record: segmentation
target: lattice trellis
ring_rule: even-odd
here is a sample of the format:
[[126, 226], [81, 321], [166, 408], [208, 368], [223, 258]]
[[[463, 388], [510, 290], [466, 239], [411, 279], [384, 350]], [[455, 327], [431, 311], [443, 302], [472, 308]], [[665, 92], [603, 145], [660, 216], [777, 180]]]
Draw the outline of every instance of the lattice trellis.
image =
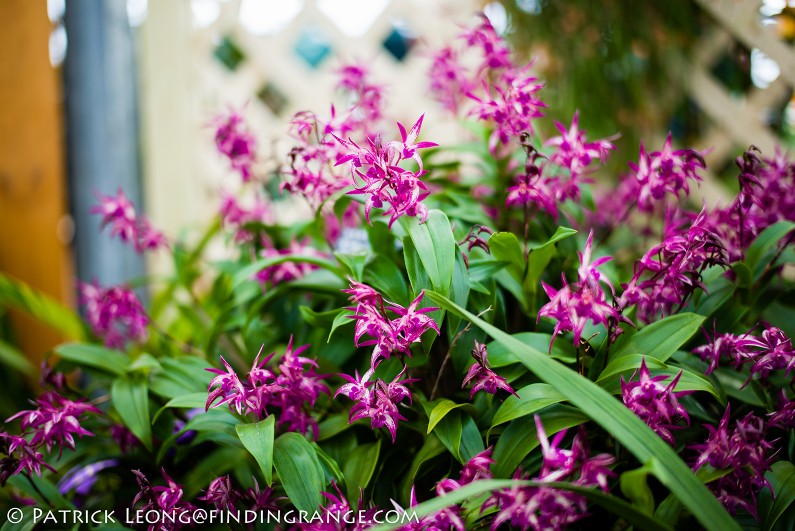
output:
[[[148, 208], [152, 217], [172, 235], [193, 222], [207, 219], [207, 212], [217, 207], [217, 189], [236, 180], [211, 148], [211, 130], [207, 125], [211, 117], [228, 105], [245, 106], [245, 113], [258, 136], [264, 153], [286, 153], [285, 121], [293, 112], [309, 109], [326, 116], [334, 90], [334, 69], [344, 61], [356, 60], [366, 62], [376, 80], [394, 88], [387, 93], [390, 118], [412, 123], [423, 112], [429, 116], [424, 131], [428, 138], [449, 137], [449, 131], [433, 125], [444, 111], [428, 98], [426, 73], [429, 63], [424, 52], [452, 39], [477, 10], [478, 2], [471, 0], [297, 0], [293, 1], [255, 0], [259, 5], [239, 0], [198, 0], [219, 10], [213, 21], [197, 28], [190, 0], [171, 0], [162, 2], [150, 2], [149, 15], [140, 32], [142, 55], [142, 85], [145, 174]], [[300, 7], [283, 27], [273, 34], [255, 35], [241, 23], [240, 11], [251, 7], [289, 11], [290, 5]], [[354, 9], [361, 17], [363, 8], [369, 14], [370, 24], [358, 26], [360, 35], [351, 36], [349, 17]], [[264, 19], [267, 26], [274, 21]]]

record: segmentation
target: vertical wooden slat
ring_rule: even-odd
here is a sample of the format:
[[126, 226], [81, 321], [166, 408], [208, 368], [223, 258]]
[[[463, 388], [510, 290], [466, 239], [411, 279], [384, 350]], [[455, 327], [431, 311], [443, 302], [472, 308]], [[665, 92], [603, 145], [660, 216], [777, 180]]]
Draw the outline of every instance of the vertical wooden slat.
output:
[[[65, 197], [61, 86], [59, 72], [49, 64], [48, 41], [51, 28], [44, 1], [4, 0], [0, 3], [0, 270], [16, 277], [66, 303], [72, 303], [72, 268], [67, 239], [70, 224], [65, 215]], [[61, 339], [56, 333], [23, 315], [12, 314], [11, 321], [17, 341], [30, 358], [37, 361]]]

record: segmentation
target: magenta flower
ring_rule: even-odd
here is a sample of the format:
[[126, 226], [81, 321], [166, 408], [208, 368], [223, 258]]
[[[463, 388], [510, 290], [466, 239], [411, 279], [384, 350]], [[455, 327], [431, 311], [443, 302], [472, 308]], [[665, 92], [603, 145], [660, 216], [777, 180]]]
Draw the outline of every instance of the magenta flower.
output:
[[563, 288], [556, 290], [542, 281], [542, 286], [551, 300], [539, 310], [538, 317], [546, 316], [557, 320], [550, 345], [550, 351], [556, 335], [571, 330], [574, 334], [574, 342], [575, 346], [579, 345], [585, 324], [589, 320], [594, 324], [608, 325], [608, 319], [619, 319], [619, 313], [613, 306], [607, 303], [600, 282], [604, 282], [612, 291], [612, 287], [606, 279], [602, 279], [597, 267], [613, 258], [604, 256], [590, 264], [593, 231], [591, 231], [587, 240], [585, 250], [580, 255], [580, 266], [578, 270], [578, 281], [570, 286], [563, 277]]
[[652, 211], [655, 203], [661, 201], [667, 193], [679, 198], [680, 193], [687, 196], [689, 192], [688, 179], [699, 183], [703, 178], [698, 174], [698, 170], [706, 168], [702, 154], [695, 150], [689, 149], [672, 151], [671, 146], [672, 138], [670, 132], [661, 151], [648, 154], [641, 142], [638, 164], [629, 163], [640, 186], [637, 199], [639, 209], [644, 212]]
[[510, 55], [510, 50], [505, 42], [496, 32], [488, 18], [483, 13], [479, 13], [480, 24], [463, 32], [460, 38], [463, 39], [468, 47], [476, 47], [480, 48], [482, 60], [478, 73], [480, 76], [487, 70], [493, 71], [510, 68], [513, 66]]
[[757, 338], [753, 336], [749, 332], [741, 335], [727, 334], [714, 334], [714, 338], [708, 343], [693, 350], [693, 353], [697, 355], [704, 361], [709, 361], [709, 366], [705, 372], [708, 375], [717, 368], [721, 359], [728, 359], [732, 361], [735, 369], [739, 369], [744, 362], [755, 357], [759, 349], [764, 347], [764, 344]]
[[102, 339], [106, 346], [114, 348], [123, 348], [127, 342], [144, 342], [148, 336], [147, 327], [149, 320], [140, 301], [132, 290], [118, 286], [103, 288], [95, 282], [90, 284], [80, 282], [80, 302], [84, 305], [86, 318], [96, 336]]
[[260, 360], [262, 351], [258, 354], [246, 378], [242, 380], [222, 356], [221, 361], [226, 370], [209, 368], [204, 369], [217, 375], [208, 385], [208, 397], [205, 410], [225, 404], [229, 404], [229, 409], [242, 415], [252, 413], [261, 419], [266, 417], [271, 413], [276, 413], [277, 425], [286, 431], [306, 433], [310, 430], [317, 436], [317, 423], [310, 413], [320, 393], [329, 393], [327, 386], [321, 382], [324, 376], [315, 373], [316, 361], [299, 355], [310, 346], [305, 345], [293, 350], [293, 340], [291, 336], [285, 353], [278, 366], [278, 373], [265, 367], [276, 354], [271, 354]]
[[91, 208], [90, 212], [94, 214], [102, 214], [101, 227], [111, 226], [111, 237], [117, 237], [126, 243], [131, 243], [137, 252], [141, 253], [146, 250], [155, 250], [161, 248], [168, 247], [168, 242], [164, 235], [155, 229], [146, 217], [137, 215], [134, 206], [120, 187], [116, 196], [105, 196], [97, 194], [99, 204]]
[[707, 485], [730, 513], [734, 514], [738, 508], [744, 509], [757, 518], [756, 495], [763, 487], [772, 488], [763, 474], [771, 468], [768, 455], [773, 446], [766, 438], [764, 420], [750, 413], [741, 420], [736, 422], [733, 430], [729, 430], [730, 406], [729, 404], [717, 428], [707, 425], [709, 436], [703, 444], [693, 445], [692, 449], [700, 451], [693, 468], [697, 472], [705, 463], [716, 469], [731, 469], [730, 473]]
[[204, 496], [198, 498], [199, 500], [209, 502], [220, 511], [236, 512], [235, 501], [240, 498], [240, 494], [232, 487], [230, 476], [228, 474], [218, 477], [212, 480], [205, 492]]
[[512, 387], [508, 384], [504, 378], [498, 375], [491, 369], [487, 359], [487, 346], [475, 340], [474, 347], [472, 353], [475, 363], [471, 365], [462, 383], [462, 388], [471, 382], [475, 383], [473, 384], [470, 394], [470, 400], [476, 392], [482, 390], [490, 394], [496, 394], [498, 389], [502, 389], [512, 394], [516, 394]]
[[[419, 308], [425, 291], [420, 293], [407, 308], [385, 300], [369, 286], [351, 280], [350, 289], [341, 291], [351, 294], [350, 300], [358, 305], [347, 309], [356, 312], [350, 317], [356, 321], [354, 336], [356, 347], [375, 346], [371, 358], [371, 369], [375, 369], [382, 359], [389, 359], [394, 352], [400, 356], [411, 356], [410, 348], [412, 344], [419, 342], [423, 333], [431, 328], [439, 334], [439, 327], [428, 314], [439, 308]], [[360, 341], [365, 334], [374, 339]]]
[[769, 414], [768, 427], [772, 428], [777, 427], [786, 430], [795, 428], [795, 400], [790, 400], [787, 395], [785, 390], [781, 389], [779, 392], [779, 405], [775, 412]]
[[702, 212], [687, 231], [667, 238], [659, 245], [652, 247], [635, 266], [635, 274], [626, 288], [621, 298], [621, 307], [625, 309], [633, 304], [637, 304], [639, 318], [646, 323], [650, 322], [660, 315], [668, 315], [685, 305], [696, 289], [704, 289], [701, 279], [702, 270], [715, 265], [728, 266], [726, 252], [722, 242], [706, 225], [706, 213]]
[[786, 336], [783, 331], [778, 328], [767, 325], [759, 340], [761, 344], [761, 349], [753, 359], [753, 364], [750, 371], [751, 376], [758, 374], [760, 378], [766, 379], [773, 370], [785, 370], [785, 377], [795, 366], [795, 350], [793, 347], [791, 339]]
[[383, 87], [369, 81], [370, 74], [367, 68], [361, 64], [345, 64], [337, 72], [340, 77], [336, 87], [346, 92], [353, 98], [354, 102], [347, 118], [349, 128], [356, 128], [366, 131], [372, 129], [376, 121], [380, 119], [383, 113]]
[[[544, 211], [557, 220], [558, 215], [556, 199], [556, 192], [552, 188], [549, 181], [543, 175], [544, 166], [537, 166], [533, 163], [533, 171], [527, 171], [516, 178], [514, 185], [507, 189], [506, 207], [532, 205]], [[533, 154], [534, 159], [539, 155]]]
[[234, 195], [224, 193], [222, 197], [220, 212], [221, 221], [223, 226], [233, 230], [235, 234], [234, 239], [236, 243], [249, 243], [254, 241], [258, 231], [252, 229], [252, 225], [273, 224], [273, 214], [270, 205], [259, 196], [255, 196], [250, 207], [242, 204]]
[[479, 97], [471, 93], [467, 95], [477, 103], [471, 114], [476, 116], [480, 120], [494, 123], [494, 130], [489, 141], [489, 149], [492, 154], [496, 154], [498, 146], [507, 146], [523, 132], [533, 133], [532, 119], [543, 116], [541, 110], [547, 106], [535, 95], [544, 85], [534, 77], [528, 75], [525, 68], [504, 72], [498, 82], [490, 87], [484, 82], [484, 97]]
[[270, 510], [274, 511], [278, 510], [278, 502], [287, 499], [282, 497], [277, 497], [274, 490], [269, 487], [265, 487], [265, 489], [261, 490], [257, 481], [256, 478], [253, 478], [254, 486], [247, 490], [245, 496], [246, 501], [251, 502], [250, 510], [257, 512]]
[[[316, 265], [304, 262], [287, 260], [264, 268], [255, 274], [254, 278], [259, 282], [263, 289], [301, 278], [310, 272], [319, 269]], [[301, 255], [306, 256], [321, 256], [313, 247], [294, 240], [290, 242], [289, 248], [277, 249], [268, 238], [263, 238], [263, 250], [259, 253], [261, 258], [277, 258], [283, 256]]]
[[[407, 134], [402, 124], [398, 123], [403, 142], [389, 142], [384, 145], [379, 137], [374, 138], [367, 137], [366, 147], [361, 147], [351, 139], [345, 140], [334, 135], [342, 147], [343, 153], [337, 159], [335, 166], [350, 164], [351, 174], [354, 184], [354, 190], [348, 193], [368, 196], [365, 203], [365, 216], [369, 223], [372, 207], [380, 208], [389, 205], [384, 215], [390, 215], [389, 227], [402, 215], [417, 216], [423, 221], [427, 218], [427, 208], [421, 203], [428, 194], [426, 185], [419, 179], [425, 172], [422, 168], [422, 162], [415, 150], [435, 146], [432, 142], [415, 142], [420, 130], [424, 115], [422, 115]], [[420, 169], [416, 173], [401, 167], [400, 163], [408, 158], [418, 162]]]
[[550, 162], [566, 168], [570, 171], [571, 179], [575, 180], [581, 176], [594, 159], [598, 159], [605, 164], [609, 151], [616, 149], [611, 142], [605, 139], [589, 143], [585, 140], [585, 131], [581, 131], [578, 126], [579, 112], [576, 111], [568, 131], [560, 122], [554, 123], [562, 135], [550, 138], [543, 145], [548, 146], [554, 146], [555, 150], [549, 157]]
[[465, 68], [460, 62], [457, 52], [451, 47], [444, 47], [433, 54], [432, 65], [429, 70], [430, 90], [433, 97], [441, 103], [443, 107], [454, 114], [457, 114], [463, 102], [464, 96], [474, 89]]
[[41, 476], [41, 471], [42, 467], [46, 468], [53, 472], [57, 472], [54, 468], [44, 461], [44, 456], [38, 451], [37, 446], [31, 444], [24, 437], [12, 435], [4, 432], [0, 432], [0, 452], [4, 453], [7, 457], [0, 460], [0, 485], [4, 486], [8, 478], [21, 472], [28, 474], [34, 474]]
[[398, 404], [407, 399], [411, 402], [412, 398], [407, 385], [417, 380], [411, 379], [399, 380], [405, 371], [405, 367], [389, 384], [381, 379], [369, 381], [373, 371], [367, 371], [361, 378], [356, 372], [356, 379], [346, 375], [340, 375], [350, 383], [342, 385], [338, 390], [335, 397], [341, 394], [357, 402], [351, 408], [349, 414], [349, 423], [364, 418], [370, 418], [372, 429], [386, 427], [391, 434], [393, 443], [395, 442], [398, 422], [406, 419], [399, 413]]
[[216, 128], [214, 138], [217, 151], [228, 159], [233, 171], [238, 172], [244, 182], [250, 181], [253, 175], [253, 167], [256, 160], [256, 140], [246, 125], [241, 114], [232, 110], [227, 114], [218, 116], [213, 120]]
[[149, 525], [148, 531], [175, 531], [187, 525], [183, 522], [190, 520], [188, 513], [192, 514], [196, 507], [188, 502], [183, 501], [184, 488], [167, 475], [164, 468], [160, 470], [168, 486], [153, 486], [140, 470], [132, 470], [139, 487], [139, 491], [132, 503], [133, 510], [140, 504], [139, 511], [143, 512], [154, 511], [168, 515]]
[[666, 375], [651, 377], [643, 357], [640, 369], [639, 380], [633, 383], [634, 373], [629, 382], [625, 382], [622, 375], [621, 380], [622, 399], [625, 405], [646, 423], [656, 433], [670, 445], [674, 445], [674, 438], [670, 430], [676, 428], [678, 420], [683, 420], [689, 425], [689, 417], [686, 410], [678, 401], [678, 397], [692, 393], [688, 391], [673, 392], [682, 374], [681, 370], [667, 386], [660, 383], [670, 377]]
[[6, 419], [7, 423], [19, 418], [22, 432], [32, 434], [30, 445], [36, 448], [44, 446], [49, 454], [54, 446], [58, 446], [60, 456], [64, 446], [74, 450], [75, 446], [74, 436], [81, 438], [85, 436], [94, 436], [94, 434], [82, 427], [79, 423], [84, 420], [87, 413], [101, 414], [100, 410], [88, 403], [69, 400], [53, 391], [48, 391], [36, 400], [37, 409], [21, 411]]
[[134, 448], [138, 446], [140, 442], [136, 436], [126, 427], [120, 424], [113, 424], [109, 429], [111, 437], [121, 451], [122, 454], [127, 454]]
[[[585, 498], [577, 494], [549, 487], [530, 487], [517, 485], [513, 487], [497, 491], [484, 503], [483, 508], [496, 507], [498, 511], [491, 524], [491, 529], [496, 531], [503, 523], [522, 530], [532, 529], [537, 530], [562, 529], [586, 515], [587, 506]], [[582, 432], [575, 437], [570, 451], [559, 447], [565, 435], [565, 430], [557, 434], [550, 443], [538, 415], [535, 415], [537, 436], [541, 445], [543, 461], [539, 475], [532, 481], [541, 482], [571, 481], [586, 487], [599, 486], [603, 491], [608, 491], [607, 478], [615, 474], [608, 467], [614, 463], [614, 458], [606, 454], [590, 457]], [[526, 479], [518, 469], [513, 479]]]

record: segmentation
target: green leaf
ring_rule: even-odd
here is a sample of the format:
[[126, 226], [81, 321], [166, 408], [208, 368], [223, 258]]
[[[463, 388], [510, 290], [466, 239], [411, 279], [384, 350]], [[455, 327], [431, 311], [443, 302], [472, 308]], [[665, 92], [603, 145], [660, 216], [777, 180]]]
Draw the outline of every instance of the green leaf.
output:
[[547, 355], [520, 342], [508, 334], [452, 303], [446, 298], [434, 293], [428, 293], [429, 298], [449, 311], [461, 315], [513, 352], [516, 357], [541, 380], [552, 385], [575, 406], [610, 433], [633, 454], [643, 464], [655, 457], [661, 464], [655, 471], [655, 477], [681, 500], [707, 529], [721, 530], [738, 529], [738, 525], [710, 492], [698, 479], [672, 448], [661, 439], [641, 420], [616, 399], [594, 383], [565, 366], [552, 359]]
[[98, 345], [82, 343], [69, 343], [60, 345], [55, 348], [55, 352], [63, 359], [79, 365], [91, 367], [115, 375], [123, 375], [130, 363], [129, 358], [124, 354], [118, 351], [109, 349]]
[[23, 312], [54, 329], [70, 339], [81, 340], [86, 338], [86, 329], [77, 314], [54, 299], [23, 282], [6, 275], [0, 273], [0, 307], [9, 307]]
[[0, 363], [1, 363], [28, 376], [33, 376], [36, 372], [36, 370], [32, 363], [28, 361], [22, 352], [12, 345], [4, 341], [0, 340]]
[[795, 465], [787, 461], [780, 461], [771, 465], [771, 470], [765, 474], [766, 479], [770, 482], [775, 498], [768, 512], [762, 516], [763, 529], [771, 530], [778, 520], [784, 513], [795, 501]]
[[430, 434], [438, 423], [440, 421], [452, 410], [465, 406], [472, 406], [469, 404], [458, 404], [448, 399], [441, 399], [434, 407], [429, 415], [429, 419], [427, 433]]
[[341, 309], [334, 318], [329, 333], [327, 340], [327, 343], [330, 342], [331, 338], [336, 330], [340, 327], [348, 324], [352, 324], [355, 320], [351, 318], [355, 313], [351, 311], [346, 309]]
[[485, 450], [483, 438], [478, 429], [473, 418], [467, 415], [464, 418], [462, 425], [462, 433], [459, 448], [460, 462], [464, 464], [471, 460], [477, 454]]
[[548, 384], [538, 383], [531, 384], [517, 391], [517, 395], [511, 395], [504, 401], [495, 414], [492, 420], [491, 428], [503, 423], [534, 413], [548, 406], [565, 400], [565, 397]]
[[426, 220], [423, 224], [415, 217], [404, 216], [400, 218], [400, 223], [413, 242], [420, 259], [435, 291], [440, 294], [447, 295], [451, 286], [454, 268], [456, 244], [450, 223], [446, 215], [438, 210], [430, 210]]
[[538, 286], [541, 275], [549, 262], [556, 252], [556, 243], [577, 233], [577, 231], [573, 229], [561, 226], [557, 228], [552, 237], [543, 244], [539, 246], [530, 248], [527, 271], [523, 284], [524, 289], [529, 292], [534, 293], [538, 290]]
[[296, 508], [302, 511], [312, 512], [316, 510], [322, 501], [321, 491], [325, 488], [325, 475], [315, 451], [303, 436], [294, 432], [281, 434], [275, 441], [273, 452], [273, 464], [287, 495]]
[[649, 467], [644, 466], [637, 469], [622, 473], [620, 477], [620, 486], [622, 494], [630, 500], [634, 506], [644, 513], [652, 516], [654, 512], [655, 506], [654, 497], [647, 483], [647, 477], [651, 472]]
[[429, 460], [443, 453], [445, 448], [440, 440], [434, 432], [426, 437], [422, 446], [416, 454], [415, 454], [408, 472], [404, 477], [400, 489], [400, 498], [407, 504], [410, 496], [410, 490], [423, 464]]
[[[608, 495], [597, 489], [580, 487], [571, 483], [557, 482], [540, 483], [529, 481], [501, 480], [479, 480], [454, 490], [443, 496], [436, 497], [417, 505], [408, 512], [411, 518], [410, 522], [415, 522], [424, 517], [438, 512], [446, 508], [494, 491], [519, 486], [545, 486], [574, 492], [618, 515], [629, 523], [647, 531], [670, 531], [670, 527], [662, 525], [646, 514], [642, 513], [626, 502], [614, 496]], [[400, 519], [397, 523], [381, 524], [370, 529], [374, 531], [391, 531], [409, 523], [409, 520]]]
[[[495, 462], [493, 470], [496, 477], [511, 477], [517, 468], [528, 454], [540, 444], [537, 437], [535, 421], [533, 417], [525, 417], [512, 421], [498, 439], [492, 456]], [[548, 437], [558, 432], [581, 424], [587, 421], [587, 417], [574, 408], [557, 406], [545, 411], [542, 415], [542, 423]]]
[[148, 386], [146, 378], [140, 375], [125, 375], [114, 380], [111, 390], [111, 395], [115, 409], [124, 423], [143, 444], [147, 449], [152, 450], [152, 441], [151, 424], [149, 416], [149, 409]]
[[344, 274], [333, 261], [313, 255], [281, 255], [279, 256], [271, 257], [258, 260], [240, 269], [234, 274], [232, 285], [236, 288], [249, 281], [253, 275], [266, 268], [288, 262], [311, 264], [327, 270], [335, 274], [340, 278], [344, 278]]
[[169, 401], [157, 411], [152, 420], [153, 425], [161, 414], [166, 410], [172, 408], [188, 409], [205, 408], [207, 397], [208, 396], [207, 392], [200, 392], [196, 393], [191, 393], [175, 397]]
[[459, 462], [463, 462], [460, 451], [463, 428], [461, 417], [458, 413], [454, 413], [445, 417], [438, 423], [434, 432], [448, 450]]
[[270, 415], [261, 421], [256, 423], [243, 423], [235, 425], [235, 429], [242, 444], [256, 460], [262, 471], [267, 485], [271, 487], [272, 481], [272, 475], [274, 448], [274, 429], [275, 415]]
[[363, 277], [364, 268], [368, 261], [372, 259], [372, 254], [368, 253], [354, 254], [350, 254], [334, 253], [335, 257], [344, 265], [348, 272], [356, 281], [361, 282]]
[[369, 483], [376, 468], [380, 451], [381, 441], [358, 446], [356, 450], [345, 463], [343, 467], [343, 473], [346, 483], [348, 500], [355, 500], [359, 498], [359, 489], [365, 490]]
[[488, 243], [491, 254], [495, 260], [507, 263], [508, 265], [506, 269], [517, 282], [521, 283], [524, 277], [526, 264], [523, 252], [519, 241], [515, 234], [511, 232], [495, 232], [489, 239]]
[[689, 313], [681, 313], [670, 316], [646, 326], [633, 335], [614, 353], [610, 357], [611, 363], [622, 356], [630, 354], [643, 354], [664, 362], [672, 355], [695, 333], [699, 330], [705, 318], [700, 315]]
[[760, 265], [760, 261], [765, 254], [770, 250], [776, 247], [779, 241], [795, 229], [795, 222], [785, 220], [774, 223], [763, 230], [749, 247], [746, 253], [746, 257], [745, 261], [753, 272], [757, 273], [757, 266]]
[[153, 392], [168, 399], [172, 399], [186, 394], [202, 392], [206, 393], [209, 383], [213, 379], [213, 374], [205, 370], [210, 364], [206, 361], [194, 356], [181, 356], [174, 358], [159, 358], [161, 369], [152, 374], [150, 387]]

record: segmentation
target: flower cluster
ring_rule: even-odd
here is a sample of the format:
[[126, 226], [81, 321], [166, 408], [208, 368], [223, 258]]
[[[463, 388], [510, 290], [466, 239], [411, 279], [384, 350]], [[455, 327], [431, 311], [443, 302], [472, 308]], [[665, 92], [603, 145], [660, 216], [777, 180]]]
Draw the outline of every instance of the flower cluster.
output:
[[697, 170], [706, 168], [702, 154], [692, 149], [672, 150], [672, 138], [670, 132], [661, 151], [657, 152], [647, 153], [642, 143], [638, 162], [629, 164], [639, 185], [637, 189], [637, 202], [639, 210], [643, 212], [651, 212], [658, 203], [668, 194], [678, 197], [682, 192], [686, 197], [689, 193], [688, 179], [699, 183], [702, 179]]
[[660, 244], [653, 247], [636, 263], [634, 276], [626, 286], [621, 299], [622, 309], [637, 304], [639, 318], [645, 322], [650, 322], [661, 315], [668, 315], [677, 308], [683, 307], [696, 289], [704, 289], [701, 279], [701, 273], [708, 267], [718, 265], [728, 267], [726, 252], [720, 238], [706, 226], [706, 215], [702, 212], [687, 231], [668, 237]]
[[7, 456], [0, 461], [0, 478], [4, 484], [8, 477], [22, 472], [40, 475], [42, 466], [54, 471], [51, 466], [44, 461], [44, 457], [40, 450], [44, 448], [49, 455], [56, 446], [60, 457], [65, 447], [75, 450], [75, 437], [93, 436], [94, 434], [81, 426], [81, 421], [85, 420], [87, 413], [101, 414], [100, 410], [86, 402], [69, 400], [55, 391], [47, 391], [35, 401], [36, 409], [21, 411], [6, 419], [6, 423], [19, 419], [22, 434], [18, 436], [3, 432], [0, 435], [3, 453]]
[[784, 370], [786, 375], [795, 368], [795, 349], [790, 338], [780, 329], [765, 323], [763, 332], [760, 337], [753, 336], [749, 333], [739, 335], [729, 334], [717, 335], [708, 343], [693, 350], [704, 361], [709, 361], [710, 364], [706, 371], [706, 375], [710, 373], [718, 366], [721, 359], [728, 358], [733, 364], [735, 369], [739, 369], [744, 363], [751, 363], [749, 379], [756, 375], [763, 379], [767, 379], [774, 370]]
[[471, 382], [473, 383], [470, 394], [471, 399], [477, 391], [482, 390], [490, 394], [496, 394], [498, 389], [502, 389], [512, 394], [516, 394], [512, 387], [507, 383], [505, 379], [494, 372], [490, 367], [487, 357], [488, 354], [486, 345], [475, 340], [474, 347], [471, 354], [475, 361], [470, 367], [462, 383], [462, 388]]
[[728, 510], [734, 514], [738, 508], [743, 508], [756, 517], [756, 494], [762, 487], [771, 487], [764, 474], [770, 467], [769, 455], [773, 446], [766, 438], [766, 427], [763, 419], [750, 413], [735, 423], [734, 429], [729, 429], [730, 409], [729, 404], [717, 428], [707, 425], [709, 436], [704, 444], [692, 445], [693, 449], [700, 452], [692, 468], [696, 471], [707, 464], [716, 469], [730, 469], [730, 473], [707, 485]]
[[[365, 147], [361, 147], [350, 138], [346, 140], [335, 136], [343, 148], [343, 154], [338, 157], [335, 165], [350, 164], [351, 174], [355, 189], [348, 193], [366, 195], [365, 217], [370, 222], [370, 213], [373, 207], [380, 208], [389, 205], [384, 215], [390, 215], [389, 227], [402, 215], [417, 216], [423, 221], [427, 218], [427, 208], [421, 203], [428, 195], [427, 186], [419, 179], [425, 172], [422, 161], [416, 150], [437, 146], [434, 142], [417, 142], [424, 115], [417, 120], [408, 133], [402, 124], [397, 123], [402, 140], [383, 143], [380, 137], [367, 138]], [[420, 169], [416, 172], [401, 167], [400, 163], [406, 160], [414, 160]]]
[[250, 206], [245, 205], [233, 195], [228, 193], [223, 195], [220, 210], [221, 221], [224, 227], [232, 229], [235, 233], [234, 240], [238, 243], [244, 243], [254, 241], [257, 232], [251, 230], [251, 225], [273, 223], [273, 213], [268, 202], [256, 195]]
[[[540, 530], [555, 529], [562, 529], [586, 515], [587, 506], [585, 498], [578, 494], [550, 487], [537, 487], [518, 484], [516, 486], [498, 491], [484, 503], [483, 508], [496, 507], [498, 511], [490, 528], [497, 529], [505, 523], [515, 528]], [[550, 443], [547, 437], [539, 416], [535, 415], [537, 436], [542, 449], [542, 464], [539, 475], [531, 480], [539, 483], [569, 481], [577, 485], [588, 487], [600, 487], [605, 493], [608, 489], [607, 479], [614, 474], [608, 467], [614, 463], [614, 458], [606, 454], [600, 454], [591, 458], [582, 433], [575, 436], [570, 450], [559, 448], [567, 430], [557, 433]], [[515, 479], [523, 479], [522, 471], [516, 470]]]
[[256, 141], [254, 136], [247, 127], [241, 114], [233, 110], [226, 114], [217, 116], [214, 121], [215, 129], [214, 139], [217, 151], [228, 159], [233, 170], [239, 173], [244, 182], [250, 181], [253, 176], [253, 167], [256, 160]]
[[309, 345], [302, 346], [293, 350], [292, 336], [285, 352], [278, 366], [278, 374], [265, 367], [276, 353], [273, 353], [260, 360], [261, 349], [244, 381], [222, 356], [221, 361], [226, 370], [207, 368], [206, 370], [216, 375], [209, 384], [205, 410], [227, 404], [230, 409], [242, 415], [252, 413], [261, 419], [275, 412], [278, 426], [287, 431], [306, 433], [311, 429], [316, 438], [318, 433], [317, 423], [310, 413], [320, 393], [329, 393], [328, 389], [322, 381], [323, 377], [315, 373], [316, 362], [300, 355]]
[[385, 426], [391, 434], [393, 443], [395, 442], [398, 422], [406, 419], [399, 412], [398, 405], [406, 399], [411, 403], [412, 399], [411, 392], [406, 385], [418, 380], [414, 379], [399, 380], [405, 372], [405, 368], [393, 380], [388, 383], [379, 378], [372, 381], [374, 370], [370, 369], [360, 377], [357, 371], [354, 377], [344, 374], [339, 375], [348, 382], [339, 388], [334, 397], [343, 395], [356, 402], [351, 408], [349, 414], [349, 424], [363, 418], [371, 418], [371, 426], [374, 430]]
[[[370, 286], [351, 280], [349, 289], [342, 291], [350, 295], [350, 301], [357, 305], [348, 309], [354, 312], [350, 317], [356, 321], [354, 339], [357, 347], [374, 346], [371, 358], [371, 369], [375, 369], [382, 359], [389, 359], [394, 352], [401, 356], [411, 356], [410, 346], [420, 341], [422, 334], [431, 328], [439, 334], [439, 327], [428, 314], [439, 308], [419, 308], [425, 292], [420, 293], [407, 307], [386, 300]], [[372, 338], [365, 341], [361, 338], [366, 334]], [[395, 315], [390, 319], [390, 314]]]
[[148, 218], [136, 214], [134, 206], [120, 187], [116, 196], [105, 196], [97, 194], [99, 204], [92, 207], [91, 213], [102, 215], [101, 226], [111, 226], [111, 237], [117, 237], [126, 243], [132, 243], [136, 252], [141, 253], [146, 250], [154, 250], [168, 246], [168, 242], [163, 234], [154, 228]]
[[[770, 158], [759, 157], [757, 151], [753, 146], [735, 161], [739, 169], [739, 193], [730, 205], [724, 208], [717, 208], [709, 212], [707, 224], [724, 241], [732, 261], [744, 258], [744, 251], [764, 229], [776, 222], [786, 220], [795, 221], [795, 166], [780, 149]], [[792, 243], [791, 238], [786, 241]]]
[[673, 392], [682, 374], [681, 370], [666, 386], [660, 382], [669, 379], [669, 376], [663, 375], [651, 377], [644, 358], [641, 363], [638, 381], [632, 381], [633, 377], [627, 383], [621, 376], [621, 393], [624, 404], [647, 424], [664, 440], [669, 444], [674, 445], [674, 438], [670, 430], [675, 429], [680, 418], [689, 424], [689, 417], [685, 408], [679, 403], [678, 398], [692, 392], [686, 391]]
[[[477, 480], [489, 479], [493, 478], [490, 467], [495, 461], [491, 458], [492, 448], [488, 448], [472, 457], [463, 467], [457, 480], [449, 477], [437, 482], [435, 489], [437, 496], [443, 496], [449, 493]], [[419, 531], [431, 529], [464, 531], [466, 527], [461, 515], [461, 508], [457, 504], [427, 516], [414, 523], [404, 527], [402, 531]], [[415, 488], [412, 487], [411, 493], [410, 508], [416, 507], [417, 503]]]
[[[607, 279], [602, 279], [597, 267], [612, 259], [609, 257], [601, 257], [590, 263], [592, 250], [593, 230], [588, 237], [584, 252], [579, 253], [580, 261], [580, 266], [578, 270], [578, 281], [569, 286], [564, 275], [562, 289], [556, 290], [542, 281], [542, 286], [551, 300], [538, 311], [538, 318], [545, 316], [556, 320], [552, 342], [557, 335], [566, 331], [572, 331], [574, 335], [574, 342], [575, 346], [579, 345], [586, 322], [590, 320], [593, 324], [602, 324], [607, 326], [610, 319], [616, 320], [620, 317], [618, 311], [606, 301], [600, 282], [605, 282], [612, 290], [612, 286]], [[550, 342], [550, 351], [553, 346]]]
[[[289, 260], [265, 267], [256, 273], [254, 277], [263, 288], [276, 286], [282, 283], [300, 278], [312, 271], [317, 269], [316, 265], [300, 261]], [[284, 249], [277, 249], [268, 238], [262, 238], [263, 248], [260, 252], [260, 257], [265, 259], [289, 256], [321, 256], [314, 248], [292, 240], [289, 247]]]
[[147, 328], [149, 320], [139, 299], [132, 290], [119, 286], [112, 286], [104, 289], [95, 282], [90, 284], [80, 283], [80, 301], [84, 306], [86, 319], [90, 325], [94, 334], [102, 339], [107, 346], [117, 348], [123, 348], [128, 341], [137, 342], [143, 341], [148, 337]]
[[167, 486], [152, 486], [147, 477], [139, 470], [132, 470], [138, 484], [139, 490], [132, 503], [133, 511], [138, 506], [137, 510], [143, 513], [154, 511], [163, 515], [169, 515], [158, 519], [148, 527], [148, 531], [175, 531], [184, 527], [189, 520], [184, 515], [193, 513], [196, 509], [195, 505], [183, 500], [184, 490], [182, 486], [177, 483], [166, 473], [165, 469], [161, 469], [162, 476], [167, 482]]
[[335, 171], [335, 163], [344, 153], [344, 147], [335, 138], [355, 137], [362, 140], [376, 130], [376, 124], [382, 115], [383, 89], [370, 81], [367, 69], [363, 65], [349, 64], [339, 69], [338, 73], [340, 77], [337, 87], [347, 93], [352, 102], [345, 113], [339, 115], [332, 105], [330, 118], [324, 121], [312, 112], [304, 111], [298, 113], [292, 118], [290, 131], [297, 143], [288, 154], [289, 168], [286, 173], [289, 178], [282, 184], [282, 188], [294, 194], [300, 194], [316, 209], [335, 193], [352, 184], [351, 177], [345, 172]]

